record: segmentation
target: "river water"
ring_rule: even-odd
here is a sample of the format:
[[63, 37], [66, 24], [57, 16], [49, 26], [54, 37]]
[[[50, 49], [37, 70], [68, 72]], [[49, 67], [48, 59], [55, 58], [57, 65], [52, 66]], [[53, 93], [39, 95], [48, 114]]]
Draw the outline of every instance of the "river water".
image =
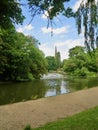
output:
[[55, 73], [51, 74], [51, 73], [47, 75], [44, 75], [42, 79], [38, 80], [35, 80], [31, 82], [19, 82], [11, 83], [13, 82], [5, 83], [0, 83], [0, 105], [2, 105], [14, 103], [23, 101], [39, 99], [40, 98], [51, 96], [57, 96], [55, 95], [65, 94], [76, 91], [84, 89], [88, 89], [89, 88], [98, 86], [98, 77], [90, 78], [69, 78], [60, 74]]

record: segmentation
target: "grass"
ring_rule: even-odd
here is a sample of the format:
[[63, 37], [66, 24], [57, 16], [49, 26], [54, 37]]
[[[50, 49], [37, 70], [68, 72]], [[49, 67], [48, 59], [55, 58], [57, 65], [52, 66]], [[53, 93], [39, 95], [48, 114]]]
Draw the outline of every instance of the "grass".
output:
[[47, 124], [38, 128], [32, 128], [29, 126], [25, 126], [28, 127], [23, 130], [98, 130], [98, 105], [97, 107], [90, 109], [75, 115], [70, 117], [68, 117], [64, 119], [63, 119], [50, 123]]

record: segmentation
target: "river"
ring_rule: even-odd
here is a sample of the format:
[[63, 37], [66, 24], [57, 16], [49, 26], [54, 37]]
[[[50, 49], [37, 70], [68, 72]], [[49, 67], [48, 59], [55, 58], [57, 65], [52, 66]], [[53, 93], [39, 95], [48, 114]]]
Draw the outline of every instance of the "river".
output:
[[12, 82], [0, 83], [0, 105], [10, 104], [14, 103], [19, 102], [30, 100], [33, 100], [45, 97], [54, 96], [62, 94], [66, 94], [72, 92], [84, 89], [88, 89], [89, 88], [98, 86], [98, 77], [88, 78], [73, 78], [71, 77], [69, 78], [60, 74], [54, 73], [46, 75], [44, 75], [42, 79], [38, 80], [35, 80], [31, 82]]

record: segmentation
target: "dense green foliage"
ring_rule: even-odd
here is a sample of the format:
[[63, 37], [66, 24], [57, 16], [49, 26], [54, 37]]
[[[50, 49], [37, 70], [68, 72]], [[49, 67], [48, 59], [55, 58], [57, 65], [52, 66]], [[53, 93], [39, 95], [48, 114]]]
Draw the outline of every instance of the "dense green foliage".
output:
[[57, 67], [55, 59], [53, 56], [47, 56], [46, 59], [48, 64], [47, 67], [48, 71], [55, 70], [57, 69]]
[[80, 46], [77, 46], [69, 50], [69, 59], [64, 61], [63, 64], [63, 70], [69, 74], [69, 75], [78, 76], [95, 76], [97, 74], [98, 70], [98, 52], [97, 48], [95, 53], [92, 52], [91, 55], [86, 52], [84, 48]]
[[66, 118], [55, 122], [49, 123], [44, 126], [37, 128], [31, 128], [30, 125], [26, 126], [24, 130], [97, 130], [98, 128], [98, 107], [97, 107], [90, 109], [75, 115], [71, 117]]
[[57, 48], [55, 48], [55, 56], [47, 56], [46, 59], [48, 64], [47, 67], [48, 71], [60, 69], [61, 65], [61, 61], [60, 52], [57, 52]]
[[0, 48], [0, 80], [8, 80], [6, 81], [13, 80], [13, 81], [20, 80], [32, 80], [34, 78], [40, 78], [41, 75], [45, 73], [46, 73], [46, 62], [43, 54], [37, 47], [39, 42], [34, 38], [29, 36], [25, 36], [21, 33], [17, 33], [14, 28], [9, 29], [11, 30], [6, 30], [1, 37]]
[[0, 3], [0, 27], [3, 29], [7, 29], [13, 26], [14, 23], [18, 23], [17, 24], [21, 23], [22, 24], [24, 17], [22, 14], [22, 10], [18, 0], [1, 0]]

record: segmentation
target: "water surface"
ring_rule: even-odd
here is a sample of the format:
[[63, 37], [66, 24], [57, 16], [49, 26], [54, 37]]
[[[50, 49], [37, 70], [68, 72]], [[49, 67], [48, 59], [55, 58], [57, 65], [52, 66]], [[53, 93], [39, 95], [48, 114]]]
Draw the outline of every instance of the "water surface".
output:
[[59, 74], [49, 74], [49, 75], [45, 77], [40, 80], [35, 80], [31, 82], [25, 82], [19, 83], [21, 82], [11, 83], [0, 83], [0, 105], [9, 104], [24, 101], [30, 100], [34, 100], [40, 98], [51, 96], [54, 96], [71, 92], [77, 91], [83, 89], [85, 89], [98, 86], [98, 77], [94, 78], [68, 78], [63, 76]]

